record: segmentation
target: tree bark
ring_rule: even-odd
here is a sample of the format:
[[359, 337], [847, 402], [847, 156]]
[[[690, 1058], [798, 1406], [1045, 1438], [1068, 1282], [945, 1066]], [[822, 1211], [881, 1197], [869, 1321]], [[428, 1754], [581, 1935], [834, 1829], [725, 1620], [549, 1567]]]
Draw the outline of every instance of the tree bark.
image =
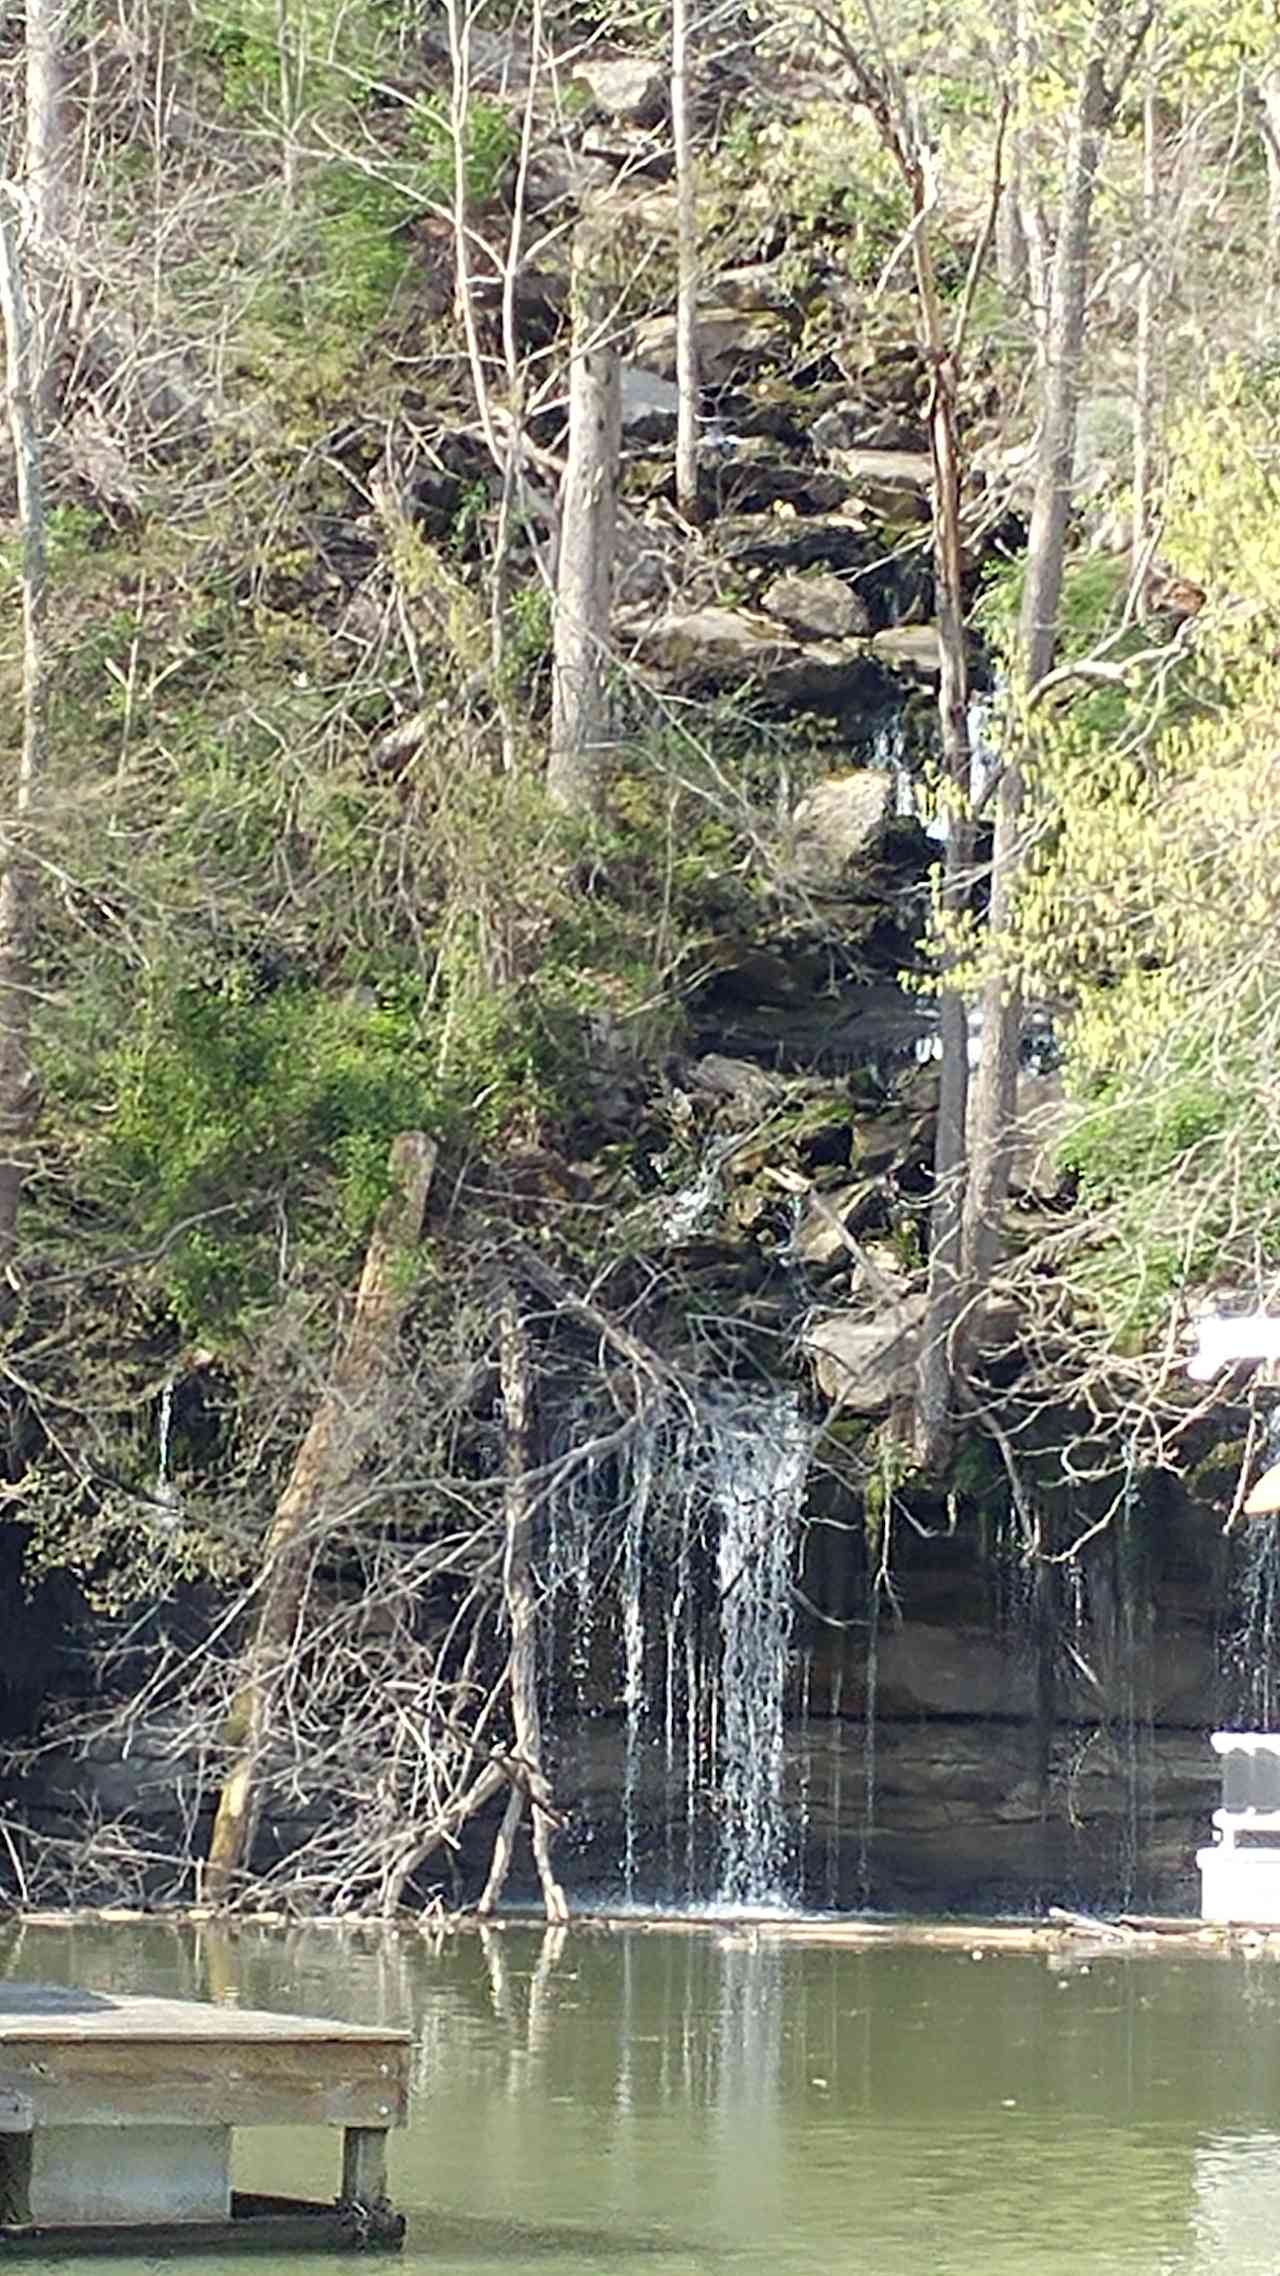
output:
[[[1124, 0], [1097, 0], [1074, 107], [1049, 300], [1037, 466], [1014, 679], [1024, 704], [1053, 664], [1070, 511], [1088, 280], [1093, 199], [1103, 147], [1127, 73], [1150, 18], [1147, 10], [1126, 38]], [[982, 997], [981, 1055], [971, 1100], [965, 1230], [966, 1280], [981, 1292], [1000, 1252], [1003, 1207], [1008, 1194], [1023, 1005], [1018, 975], [1001, 968], [1000, 945], [1011, 916], [1021, 851], [1025, 781], [1018, 751], [1009, 748], [998, 788], [988, 918], [993, 968]], [[1116, 77], [1107, 79], [1107, 62], [1116, 57]], [[1010, 738], [1023, 731], [1011, 721]]]
[[371, 1235], [348, 1336], [281, 1495], [266, 1542], [257, 1617], [229, 1727], [235, 1731], [235, 1752], [220, 1794], [203, 1877], [202, 1897], [213, 1906], [225, 1903], [250, 1853], [259, 1803], [260, 1774], [282, 1682], [288, 1671], [312, 1543], [340, 1510], [379, 1427], [379, 1377], [391, 1360], [412, 1292], [401, 1261], [418, 1243], [437, 1156], [435, 1142], [420, 1132], [398, 1136], [391, 1149], [390, 1169], [395, 1185]]
[[25, 140], [23, 184], [30, 215], [29, 240], [34, 258], [32, 298], [33, 340], [32, 387], [38, 416], [47, 424], [56, 408], [63, 315], [70, 276], [70, 153], [66, 122], [65, 60], [61, 26], [67, 0], [26, 0], [25, 43]]
[[569, 1917], [568, 1903], [552, 1869], [550, 1846], [555, 1819], [551, 1809], [551, 1792], [542, 1764], [542, 1738], [537, 1686], [537, 1612], [532, 1569], [531, 1417], [532, 1387], [528, 1335], [509, 1290], [503, 1292], [498, 1317], [499, 1363], [505, 1426], [505, 1545], [503, 1579], [510, 1648], [509, 1678], [514, 1751], [523, 1775], [513, 1781], [494, 1846], [489, 1875], [476, 1910], [484, 1918], [494, 1911], [506, 1881], [526, 1799], [530, 1805], [532, 1846], [548, 1923], [565, 1923]]
[[553, 708], [547, 782], [551, 800], [568, 812], [587, 815], [599, 809], [610, 738], [606, 682], [616, 531], [616, 489], [621, 433], [620, 360], [612, 335], [613, 297], [606, 280], [602, 221], [585, 215], [576, 228], [573, 252], [573, 339], [569, 380], [569, 434], [553, 642]]
[[49, 671], [47, 624], [48, 576], [39, 389], [40, 351], [26, 296], [21, 258], [11, 222], [0, 212], [0, 310], [5, 330], [7, 407], [16, 464], [21, 547], [23, 641], [21, 754], [3, 845], [3, 867], [0, 871], [0, 1277], [11, 1273], [15, 1257], [18, 1213], [36, 1107], [36, 1083], [31, 1057], [32, 968], [37, 886], [27, 841], [47, 768]]
[[1017, 300], [1026, 297], [1030, 288], [1030, 253], [1024, 203], [1027, 169], [1029, 42], [1025, 0], [1005, 0], [999, 12], [1005, 76], [1013, 92], [1014, 109], [996, 232], [996, 271], [1000, 283]]
[[1268, 183], [1268, 256], [1272, 282], [1280, 275], [1280, 62], [1275, 62], [1261, 74], [1258, 81], [1261, 129]]
[[[933, 374], [929, 411], [929, 435], [933, 474], [933, 544], [940, 665], [938, 704], [948, 827], [939, 902], [944, 958], [950, 954], [945, 932], [963, 918], [972, 884], [971, 755], [968, 719], [969, 689], [964, 634], [963, 559], [960, 512], [961, 474], [955, 359], [948, 351], [934, 271], [926, 208], [921, 201], [913, 244], [916, 285], [924, 342]], [[966, 1177], [966, 1115], [968, 1088], [968, 1021], [966, 999], [956, 987], [943, 986], [939, 1004], [940, 1086], [931, 1201], [927, 1299], [917, 1374], [914, 1425], [915, 1455], [924, 1471], [941, 1471], [949, 1454], [954, 1420], [956, 1339], [964, 1298], [962, 1234]]]
[[1135, 571], [1147, 583], [1149, 570], [1148, 554], [1154, 535], [1155, 470], [1160, 390], [1157, 320], [1159, 252], [1158, 237], [1159, 209], [1160, 114], [1154, 73], [1149, 73], [1143, 104], [1142, 262], [1137, 299], [1133, 441], [1133, 514], [1132, 555]]
[[966, 1104], [968, 1091], [968, 1011], [962, 992], [945, 983], [945, 965], [955, 957], [947, 932], [965, 913], [972, 884], [971, 768], [967, 658], [964, 637], [963, 542], [961, 528], [961, 454], [958, 427], [958, 361], [971, 295], [998, 219], [1005, 118], [1003, 111], [993, 176], [993, 205], [979, 239], [952, 341], [949, 342], [935, 272], [930, 220], [936, 204], [929, 152], [901, 80], [878, 38], [879, 68], [846, 41], [840, 45], [885, 148], [899, 169], [912, 204], [911, 248], [922, 347], [932, 376], [927, 425], [933, 478], [932, 516], [935, 605], [940, 657], [938, 709], [947, 833], [938, 906], [944, 958], [944, 984], [938, 1006], [941, 1045], [939, 1113], [935, 1140], [926, 1304], [911, 1421], [916, 1460], [926, 1472], [944, 1468], [953, 1435], [958, 1326], [964, 1306], [963, 1219], [966, 1181]]
[[696, 324], [698, 277], [696, 186], [692, 141], [693, 117], [690, 53], [689, 0], [672, 0], [672, 45], [671, 100], [676, 177], [677, 242], [676, 349], [677, 418], [675, 480], [677, 506], [687, 521], [695, 525], [699, 518], [698, 483], [698, 430], [700, 387]]
[[298, 137], [301, 118], [301, 99], [305, 76], [306, 12], [299, 17], [297, 38], [298, 50], [295, 54], [294, 29], [290, 0], [277, 0], [276, 13], [280, 109], [281, 153], [281, 187], [285, 212], [292, 215], [296, 207], [298, 174]]

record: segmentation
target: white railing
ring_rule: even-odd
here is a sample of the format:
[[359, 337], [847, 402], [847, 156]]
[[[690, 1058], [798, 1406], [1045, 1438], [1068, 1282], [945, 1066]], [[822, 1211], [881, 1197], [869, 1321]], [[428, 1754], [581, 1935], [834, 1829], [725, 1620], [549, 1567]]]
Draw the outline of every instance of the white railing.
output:
[[1197, 1852], [1196, 1862], [1201, 1876], [1201, 1918], [1210, 1923], [1280, 1926], [1280, 1734], [1217, 1732], [1211, 1735], [1211, 1745], [1223, 1758], [1248, 1758], [1224, 1767], [1224, 1790], [1250, 1790], [1278, 1806], [1266, 1806], [1255, 1799], [1226, 1804], [1213, 1812], [1214, 1844]]

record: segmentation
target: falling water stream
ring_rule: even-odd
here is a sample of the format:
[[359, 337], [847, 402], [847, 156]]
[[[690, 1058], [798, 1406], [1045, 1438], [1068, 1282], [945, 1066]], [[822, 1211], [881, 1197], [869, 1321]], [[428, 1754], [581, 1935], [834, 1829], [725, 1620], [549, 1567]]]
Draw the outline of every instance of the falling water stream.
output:
[[[792, 1870], [792, 1840], [783, 1808], [784, 1724], [796, 1549], [811, 1439], [793, 1398], [782, 1392], [746, 1389], [640, 1420], [616, 1458], [578, 1476], [552, 1515], [547, 1561], [548, 1588], [561, 1639], [553, 1664], [568, 1671], [569, 1706], [581, 1732], [601, 1743], [619, 1726], [607, 1700], [593, 1718], [587, 1695], [601, 1629], [613, 1624], [613, 1696], [620, 1704], [622, 1751], [618, 1872], [625, 1901], [645, 1895], [746, 1907], [785, 1903]], [[591, 1765], [576, 1761], [565, 1780], [570, 1792], [591, 1791]]]

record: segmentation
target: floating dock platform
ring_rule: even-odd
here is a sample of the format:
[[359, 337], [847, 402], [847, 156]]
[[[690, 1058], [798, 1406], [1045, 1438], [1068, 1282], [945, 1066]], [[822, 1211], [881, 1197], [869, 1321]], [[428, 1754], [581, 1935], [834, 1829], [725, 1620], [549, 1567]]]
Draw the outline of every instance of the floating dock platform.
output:
[[[409, 2038], [406, 2032], [176, 1999], [120, 1996], [8, 1980], [0, 1983], [0, 2257], [105, 2252], [395, 2248], [403, 2241], [404, 2221], [386, 2202], [387, 2133], [408, 2117]], [[266, 2123], [342, 2128], [341, 2178], [328, 2204], [232, 2192], [230, 2174], [232, 2129]]]

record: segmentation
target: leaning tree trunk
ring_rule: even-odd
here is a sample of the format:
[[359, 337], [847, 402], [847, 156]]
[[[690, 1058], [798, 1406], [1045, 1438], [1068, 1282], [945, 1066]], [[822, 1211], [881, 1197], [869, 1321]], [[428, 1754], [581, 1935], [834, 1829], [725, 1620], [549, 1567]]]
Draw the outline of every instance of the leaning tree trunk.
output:
[[616, 491], [621, 434], [620, 360], [614, 332], [614, 296], [607, 281], [603, 219], [583, 216], [575, 233], [573, 253], [573, 337], [569, 381], [569, 433], [553, 641], [552, 720], [547, 782], [552, 801], [571, 813], [588, 814], [599, 808], [610, 738], [606, 679], [616, 533]]
[[676, 503], [687, 521], [695, 524], [699, 517], [698, 482], [698, 423], [700, 387], [696, 324], [698, 276], [696, 189], [693, 152], [693, 108], [690, 59], [689, 0], [672, 0], [672, 45], [671, 100], [676, 176], [677, 250], [676, 341], [677, 422], [675, 456]]
[[369, 1243], [348, 1337], [295, 1460], [266, 1540], [257, 1617], [229, 1727], [235, 1734], [235, 1752], [220, 1794], [203, 1877], [202, 1897], [214, 1906], [225, 1902], [248, 1859], [260, 1800], [260, 1774], [271, 1739], [281, 1689], [288, 1676], [312, 1544], [341, 1510], [378, 1430], [380, 1379], [391, 1361], [412, 1293], [402, 1260], [418, 1243], [437, 1155], [435, 1143], [420, 1132], [408, 1132], [393, 1141], [389, 1167], [396, 1188], [380, 1214]]
[[0, 310], [6, 338], [7, 409], [16, 464], [21, 553], [23, 638], [21, 755], [3, 840], [0, 874], [0, 1276], [9, 1274], [16, 1250], [17, 1218], [36, 1106], [36, 1086], [31, 1054], [32, 967], [37, 885], [27, 839], [47, 767], [49, 670], [47, 624], [48, 579], [39, 398], [39, 347], [27, 304], [22, 267], [11, 223], [0, 213]]
[[566, 1923], [570, 1915], [564, 1892], [554, 1876], [549, 1849], [556, 1819], [542, 1760], [542, 1736], [537, 1684], [537, 1609], [531, 1558], [533, 1516], [531, 1433], [532, 1387], [528, 1335], [508, 1290], [498, 1309], [499, 1365], [505, 1428], [505, 1545], [503, 1581], [509, 1637], [509, 1680], [514, 1752], [508, 1801], [495, 1840], [489, 1876], [476, 1909], [482, 1918], [493, 1913], [506, 1881], [526, 1798], [531, 1811], [531, 1841], [548, 1923]]
[[[1053, 663], [1070, 510], [1088, 282], [1092, 205], [1104, 141], [1150, 11], [1126, 44], [1124, 0], [1097, 0], [1072, 123], [1051, 285], [1045, 346], [1044, 390], [1015, 679], [1024, 704]], [[981, 1058], [971, 1101], [965, 1230], [966, 1280], [981, 1293], [998, 1258], [1012, 1156], [1023, 1001], [1018, 975], [1001, 967], [1001, 944], [1010, 923], [1022, 846], [1025, 779], [1016, 749], [1009, 750], [1001, 773], [994, 835], [988, 920], [993, 969], [982, 996]], [[1107, 62], [1117, 56], [1116, 77], [1108, 81]], [[1011, 738], [1022, 731], [1011, 722]]]

